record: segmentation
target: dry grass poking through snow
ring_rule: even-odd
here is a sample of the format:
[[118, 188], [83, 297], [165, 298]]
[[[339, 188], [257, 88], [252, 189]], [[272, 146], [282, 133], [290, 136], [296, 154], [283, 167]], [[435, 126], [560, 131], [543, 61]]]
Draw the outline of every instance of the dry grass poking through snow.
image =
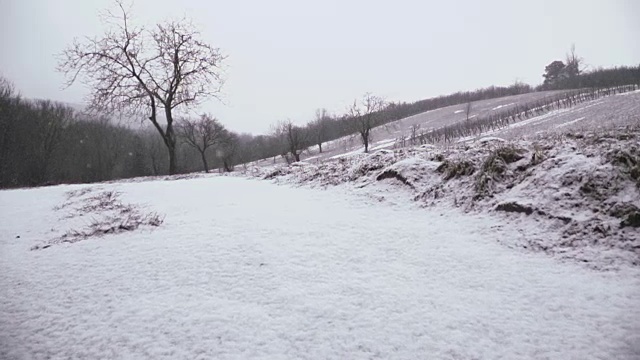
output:
[[121, 195], [118, 191], [109, 191], [89, 187], [66, 192], [67, 200], [53, 210], [64, 212], [63, 219], [82, 218], [87, 219], [81, 227], [67, 230], [64, 234], [33, 247], [32, 250], [44, 249], [56, 244], [65, 243], [73, 243], [91, 238], [100, 237], [108, 234], [112, 234], [135, 230], [141, 227], [159, 227], [164, 221], [164, 216], [154, 212], [144, 212], [138, 205], [125, 203], [119, 200]]
[[380, 194], [383, 188], [402, 188], [411, 192], [414, 200], [425, 206], [456, 206], [466, 211], [491, 212], [505, 219], [504, 226], [516, 226], [527, 235], [525, 242], [505, 244], [509, 246], [535, 250], [586, 263], [590, 267], [601, 269], [615, 268], [622, 264], [640, 266], [640, 156], [640, 125], [607, 130], [574, 132], [550, 135], [541, 135], [534, 139], [509, 141], [492, 137], [446, 149], [427, 146], [354, 155], [319, 165], [299, 163], [289, 167], [263, 168], [251, 169], [251, 174], [282, 183], [299, 184], [323, 187], [342, 184], [351, 184], [375, 198], [382, 198]]

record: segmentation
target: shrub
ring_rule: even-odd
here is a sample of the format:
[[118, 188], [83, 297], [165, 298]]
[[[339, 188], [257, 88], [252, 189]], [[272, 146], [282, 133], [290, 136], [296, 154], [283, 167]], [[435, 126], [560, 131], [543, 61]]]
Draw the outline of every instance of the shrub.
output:
[[484, 162], [476, 179], [475, 185], [476, 197], [480, 198], [485, 196], [489, 196], [493, 193], [496, 183], [502, 180], [508, 170], [508, 165], [524, 158], [523, 153], [526, 151], [512, 146], [503, 146], [491, 152]]
[[536, 145], [531, 156], [531, 159], [530, 164], [533, 165], [537, 165], [544, 161], [546, 158], [544, 151], [541, 147]]
[[499, 148], [495, 150], [495, 155], [503, 160], [506, 164], [510, 164], [518, 161], [524, 158], [523, 154], [525, 150], [517, 148], [513, 146], [505, 146]]
[[469, 161], [464, 160], [458, 161], [454, 161], [446, 160], [435, 170], [438, 172], [444, 174], [444, 180], [449, 180], [454, 178], [458, 178], [462, 176], [468, 176], [473, 175], [476, 169], [474, 165]]
[[[144, 213], [137, 205], [122, 203], [119, 199], [120, 193], [113, 191], [103, 191], [92, 196], [81, 198], [91, 191], [84, 191], [80, 192], [67, 192], [68, 199], [80, 197], [78, 206], [72, 208], [66, 218], [88, 215], [96, 216], [83, 229], [72, 229], [60, 236], [33, 247], [32, 250], [45, 249], [55, 244], [64, 243], [73, 243], [95, 237], [129, 231], [133, 231], [142, 226], [159, 227], [164, 221], [164, 216], [154, 212]], [[75, 205], [74, 202], [67, 202], [54, 209], [61, 210], [70, 205]]]

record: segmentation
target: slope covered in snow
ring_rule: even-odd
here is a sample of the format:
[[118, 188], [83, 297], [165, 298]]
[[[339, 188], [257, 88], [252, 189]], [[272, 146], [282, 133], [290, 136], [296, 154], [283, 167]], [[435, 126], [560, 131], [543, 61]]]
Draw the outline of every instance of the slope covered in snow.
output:
[[250, 174], [283, 183], [322, 186], [349, 184], [356, 191], [378, 199], [384, 199], [402, 193], [404, 198], [395, 202], [415, 201], [424, 206], [439, 209], [453, 206], [473, 213], [490, 212], [503, 218], [504, 225], [528, 233], [524, 239], [507, 241], [504, 245], [546, 252], [557, 257], [580, 261], [599, 269], [612, 269], [627, 265], [640, 266], [640, 141], [640, 130], [637, 126], [614, 129], [607, 131], [576, 132], [552, 136], [546, 135], [528, 140], [507, 141], [496, 137], [488, 137], [472, 143], [463, 143], [447, 148], [428, 146], [395, 150], [382, 150], [368, 154], [356, 154], [318, 165], [301, 163], [290, 167], [252, 168]]
[[[572, 107], [550, 112], [546, 114], [515, 123], [491, 133], [506, 139], [516, 139], [544, 133], [548, 134], [563, 133], [570, 131], [601, 130], [605, 131], [613, 127], [624, 125], [632, 125], [640, 123], [640, 90], [636, 90], [602, 98], [595, 101], [585, 102]], [[470, 138], [477, 139], [487, 135], [486, 133]]]
[[[267, 182], [229, 177], [54, 187], [0, 192], [0, 289], [0, 359], [134, 358], [165, 359], [334, 358], [547, 359], [634, 359], [639, 356], [640, 274], [631, 267], [614, 272], [597, 272], [570, 262], [564, 263], [543, 254], [512, 250], [499, 244], [528, 237], [492, 216], [466, 214], [457, 209], [418, 209], [415, 202], [393, 204], [353, 194], [349, 187], [334, 187], [328, 190], [276, 186]], [[161, 226], [92, 237], [73, 243], [57, 243], [45, 249], [29, 250], [81, 224], [64, 206], [72, 189], [77, 196], [108, 191], [118, 192], [123, 202], [167, 216]], [[417, 161], [396, 162], [396, 169], [411, 169]]]
[[[466, 104], [459, 104], [436, 109], [415, 115], [372, 129], [372, 148], [392, 148], [398, 138], [410, 135], [412, 126], [418, 126], [423, 130], [437, 128], [454, 123], [465, 121], [466, 117]], [[520, 104], [537, 101], [567, 92], [562, 91], [543, 91], [473, 102], [470, 114], [470, 118], [492, 114], [507, 110]], [[349, 136], [323, 143], [323, 153], [319, 154], [313, 146], [302, 155], [303, 160], [318, 162], [341, 157], [350, 152], [362, 152], [364, 148], [360, 143], [358, 138], [354, 136]], [[252, 166], [272, 165], [272, 159], [266, 159], [261, 161], [253, 162]], [[282, 158], [277, 160], [282, 163]]]
[[[543, 133], [561, 133], [574, 130], [581, 131], [592, 129], [606, 129], [619, 126], [637, 124], [640, 116], [640, 90], [630, 91], [635, 86], [627, 86], [608, 93], [606, 89], [600, 91], [588, 89], [565, 91], [546, 91], [473, 102], [469, 118], [472, 120], [485, 119], [489, 117], [508, 114], [513, 110], [521, 109], [538, 104], [553, 103], [555, 99], [560, 99], [567, 94], [587, 93], [592, 90], [599, 94], [597, 99], [572, 104], [571, 106], [561, 106], [550, 111], [542, 111], [542, 114], [512, 121], [506, 126], [489, 129], [471, 136], [453, 139], [453, 141], [473, 141], [491, 135], [498, 135], [502, 138], [511, 139], [534, 136]], [[411, 116], [373, 129], [371, 137], [370, 149], [374, 150], [407, 147], [411, 145], [412, 128], [417, 126], [416, 130], [417, 134], [428, 133], [433, 130], [442, 129], [448, 126], [464, 124], [466, 120], [466, 103], [442, 108]], [[363, 152], [364, 148], [357, 136], [353, 135], [323, 143], [323, 153], [318, 153], [318, 148], [313, 146], [302, 153], [301, 159], [316, 164]], [[271, 166], [275, 163], [284, 163], [283, 159], [268, 158], [248, 164], [246, 166]]]

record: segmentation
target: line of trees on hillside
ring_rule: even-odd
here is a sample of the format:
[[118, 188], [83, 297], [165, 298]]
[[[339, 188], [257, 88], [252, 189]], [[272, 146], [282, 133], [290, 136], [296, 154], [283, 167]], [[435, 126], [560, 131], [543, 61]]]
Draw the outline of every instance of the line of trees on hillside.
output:
[[[169, 174], [170, 162], [165, 141], [153, 127], [137, 128], [116, 122], [108, 116], [76, 111], [68, 106], [45, 100], [29, 100], [22, 98], [12, 84], [0, 77], [0, 187], [33, 186], [56, 183], [85, 183], [132, 177]], [[414, 105], [387, 103], [372, 94], [367, 94], [338, 116], [321, 108], [313, 119], [304, 127], [287, 120], [276, 124], [269, 135], [238, 134], [228, 130], [213, 115], [205, 114], [195, 119], [181, 118], [175, 120], [175, 159], [178, 173], [217, 169], [231, 172], [238, 165], [265, 158], [283, 158], [288, 162], [299, 161], [302, 152], [314, 146], [321, 153], [326, 142], [350, 135], [358, 137], [368, 150], [371, 129], [411, 114], [407, 109]], [[454, 125], [426, 132], [415, 129], [412, 141], [417, 143], [445, 141], [516, 121], [522, 117], [527, 117], [551, 106], [565, 106], [563, 102], [583, 101], [600, 95], [619, 84], [640, 84], [640, 66], [583, 71], [579, 76], [596, 84], [590, 89], [555, 98], [547, 98], [544, 104], [526, 104], [507, 114], [494, 114], [486, 118], [466, 121], [468, 126]], [[457, 101], [464, 104], [468, 97], [458, 92], [450, 97], [440, 97], [442, 102]], [[474, 91], [475, 96], [489, 96], [496, 88]]]
[[577, 54], [575, 49], [575, 45], [572, 45], [570, 50], [566, 55], [564, 60], [555, 60], [546, 66], [543, 76], [544, 80], [542, 84], [536, 88], [537, 91], [546, 90], [557, 90], [587, 88], [595, 88], [616, 87], [634, 84], [640, 84], [640, 65], [633, 67], [624, 66], [609, 68], [600, 68], [587, 70], [584, 59]]
[[560, 69], [566, 68], [561, 61], [558, 61], [555, 68], [551, 68], [551, 75], [549, 74], [549, 66], [545, 75], [547, 75], [546, 79], [554, 79], [544, 81], [546, 82], [535, 89], [540, 90], [559, 90], [585, 88], [599, 88], [614, 87], [635, 84], [640, 84], [640, 65], [635, 67], [623, 66], [611, 68], [599, 68], [589, 71], [581, 72], [573, 76], [569, 76], [553, 75]]
[[[10, 82], [0, 78], [0, 187], [34, 186], [57, 183], [85, 183], [141, 176], [169, 174], [169, 159], [164, 141], [153, 128], [134, 128], [116, 122], [110, 117], [76, 111], [67, 105], [44, 100], [30, 100], [22, 98]], [[208, 114], [198, 119], [181, 119], [177, 121], [179, 134], [176, 138], [176, 158], [181, 165], [180, 172], [189, 172], [204, 169], [212, 167], [233, 170], [233, 166], [243, 160], [238, 151], [252, 136], [236, 134], [227, 130]]]
[[0, 186], [4, 187], [41, 185], [52, 182], [89, 182], [145, 174], [138, 167], [137, 161], [140, 153], [138, 146], [142, 143], [136, 140], [136, 135], [126, 129], [111, 125], [107, 118], [98, 116], [90, 119], [77, 113], [70, 107], [44, 100], [30, 101], [21, 98], [10, 83], [0, 79]]

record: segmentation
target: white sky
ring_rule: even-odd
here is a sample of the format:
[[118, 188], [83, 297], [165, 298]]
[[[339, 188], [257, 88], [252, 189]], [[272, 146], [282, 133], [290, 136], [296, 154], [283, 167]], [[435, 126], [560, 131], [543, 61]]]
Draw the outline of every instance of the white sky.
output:
[[[591, 67], [640, 64], [640, 1], [632, 0], [548, 0], [424, 1], [328, 0], [318, 1], [274, 0], [268, 1], [136, 0], [133, 9], [134, 22], [151, 25], [164, 19], [188, 16], [198, 25], [206, 41], [221, 48], [228, 56], [224, 104], [214, 101], [205, 104], [198, 110], [211, 112], [232, 130], [265, 133], [271, 124], [288, 118], [301, 125], [312, 119], [317, 108], [325, 107], [333, 112], [342, 113], [350, 101], [368, 91], [395, 101], [413, 101], [443, 94], [493, 85], [508, 85], [519, 80], [535, 85], [541, 82], [545, 65], [556, 59], [561, 59], [574, 42], [578, 53]], [[0, 0], [0, 73], [12, 81], [24, 96], [80, 103], [89, 90], [80, 85], [63, 90], [64, 77], [55, 71], [57, 54], [77, 37], [101, 35], [104, 29], [98, 18], [100, 11], [114, 6], [111, 0]]]

